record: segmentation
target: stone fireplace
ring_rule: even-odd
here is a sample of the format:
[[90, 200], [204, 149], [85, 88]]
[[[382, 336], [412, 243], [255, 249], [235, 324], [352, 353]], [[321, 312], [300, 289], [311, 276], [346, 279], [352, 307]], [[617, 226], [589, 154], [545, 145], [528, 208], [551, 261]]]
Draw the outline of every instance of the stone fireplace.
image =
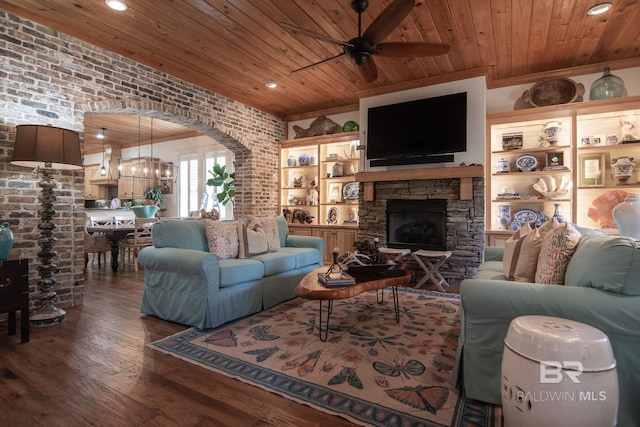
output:
[[[452, 255], [439, 270], [448, 282], [474, 277], [484, 252], [484, 181], [482, 167], [454, 167], [399, 171], [359, 173], [355, 178], [364, 184], [364, 190], [359, 202], [359, 240], [370, 240], [378, 238], [382, 246], [451, 251]], [[422, 272], [415, 262], [407, 257], [408, 269]]]
[[420, 200], [388, 199], [386, 206], [386, 246], [392, 248], [408, 248], [414, 251], [422, 249], [433, 250], [446, 250], [447, 203], [447, 199], [426, 199]]

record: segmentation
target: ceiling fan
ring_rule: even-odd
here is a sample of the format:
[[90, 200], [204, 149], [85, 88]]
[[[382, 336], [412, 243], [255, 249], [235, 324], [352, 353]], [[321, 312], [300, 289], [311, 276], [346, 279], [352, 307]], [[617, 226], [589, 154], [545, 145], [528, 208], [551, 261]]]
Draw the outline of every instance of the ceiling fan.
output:
[[343, 46], [343, 52], [335, 56], [292, 71], [292, 73], [301, 71], [347, 56], [352, 59], [359, 69], [366, 82], [374, 82], [378, 76], [378, 72], [372, 55], [391, 57], [432, 56], [446, 54], [449, 50], [451, 45], [444, 43], [410, 42], [382, 42], [404, 19], [412, 10], [415, 5], [415, 0], [395, 0], [379, 14], [362, 34], [361, 23], [362, 14], [368, 7], [368, 0], [353, 0], [350, 5], [358, 14], [358, 36], [348, 41], [342, 41], [329, 36], [301, 28], [284, 22], [279, 22], [282, 27], [294, 33], [298, 33], [324, 41]]

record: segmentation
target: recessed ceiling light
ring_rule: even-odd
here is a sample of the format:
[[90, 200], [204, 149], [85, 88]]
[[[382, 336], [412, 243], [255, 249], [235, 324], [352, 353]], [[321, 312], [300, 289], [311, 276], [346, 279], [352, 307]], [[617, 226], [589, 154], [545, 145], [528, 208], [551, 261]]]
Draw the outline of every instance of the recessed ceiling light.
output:
[[265, 83], [265, 85], [267, 88], [273, 89], [277, 87], [277, 84], [274, 82], [269, 82]]
[[129, 8], [128, 7], [123, 1], [117, 0], [105, 0], [105, 4], [109, 7], [117, 11], [125, 11]]
[[591, 7], [587, 12], [591, 16], [595, 15], [599, 15], [607, 12], [613, 7], [612, 3], [607, 2], [605, 3], [601, 3]]

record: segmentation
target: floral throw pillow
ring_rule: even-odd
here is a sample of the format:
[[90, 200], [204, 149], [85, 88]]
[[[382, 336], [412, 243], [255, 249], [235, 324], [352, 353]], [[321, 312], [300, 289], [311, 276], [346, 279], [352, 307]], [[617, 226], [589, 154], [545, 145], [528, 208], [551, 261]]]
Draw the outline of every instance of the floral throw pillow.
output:
[[281, 249], [280, 240], [277, 223], [275, 217], [250, 217], [249, 220], [257, 222], [261, 227], [264, 231], [267, 238], [268, 248], [269, 252], [275, 252]]
[[565, 273], [570, 260], [580, 240], [581, 236], [580, 232], [578, 231], [568, 223], [564, 223], [548, 232], [543, 240], [536, 271], [535, 278], [535, 283], [556, 284], [560, 285], [564, 284]]
[[237, 258], [239, 253], [238, 227], [235, 221], [215, 221], [208, 219], [204, 219], [209, 252], [210, 252], [220, 259], [224, 259]]

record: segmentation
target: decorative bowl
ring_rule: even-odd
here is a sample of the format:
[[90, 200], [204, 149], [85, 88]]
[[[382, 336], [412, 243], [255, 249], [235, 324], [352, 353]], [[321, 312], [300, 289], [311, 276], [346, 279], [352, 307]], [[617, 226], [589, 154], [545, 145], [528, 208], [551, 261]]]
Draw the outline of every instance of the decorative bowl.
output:
[[522, 98], [524, 102], [528, 103], [534, 107], [562, 104], [574, 102], [579, 97], [585, 93], [585, 89], [583, 83], [578, 83], [568, 78], [561, 77], [557, 78], [551, 78], [542, 80], [536, 83], [528, 90], [523, 93]]
[[134, 213], [137, 218], [151, 218], [155, 217], [159, 209], [159, 207], [155, 205], [142, 205], [138, 206], [133, 206], [130, 208]]

